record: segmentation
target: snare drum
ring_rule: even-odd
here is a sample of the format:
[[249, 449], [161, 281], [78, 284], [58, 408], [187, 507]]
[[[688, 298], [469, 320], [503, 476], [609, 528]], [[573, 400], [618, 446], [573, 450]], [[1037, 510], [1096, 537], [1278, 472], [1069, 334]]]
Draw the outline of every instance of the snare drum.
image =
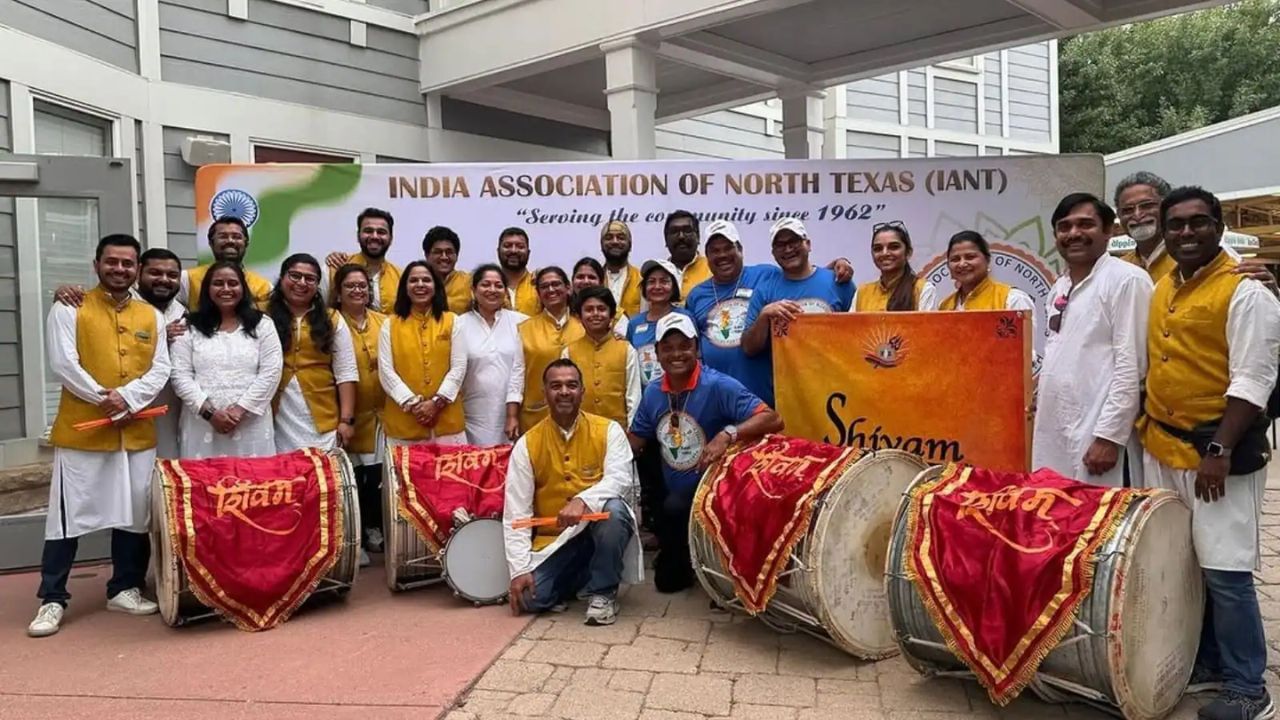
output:
[[[780, 575], [777, 591], [764, 612], [756, 617], [781, 632], [801, 631], [819, 638], [852, 655], [873, 660], [894, 654], [898, 648], [890, 629], [883, 574], [894, 514], [902, 493], [927, 464], [915, 454], [891, 449], [863, 455], [816, 500], [808, 531], [794, 549], [788, 567]], [[689, 522], [689, 540], [694, 570], [702, 586], [720, 607], [741, 612], [742, 608], [728, 574], [723, 568], [711, 537], [707, 535], [698, 521]]]
[[[1172, 492], [1134, 498], [1113, 537], [1096, 551], [1092, 591], [1078, 608], [1075, 628], [1043, 661], [1029, 688], [1049, 702], [1081, 701], [1132, 720], [1155, 720], [1172, 711], [1182, 697], [1195, 660], [1203, 618], [1204, 596], [1203, 581], [1192, 544], [1189, 508]], [[926, 676], [972, 677], [962, 662], [949, 651], [905, 571], [907, 561], [905, 515], [909, 500], [904, 496], [895, 522], [886, 578], [892, 626], [906, 661]], [[915, 483], [937, 480], [944, 468], [934, 467], [922, 473]]]
[[[155, 471], [152, 480], [152, 526], [150, 532], [153, 552], [152, 564], [160, 615], [166, 624], [175, 627], [194, 621], [218, 616], [216, 612], [198, 600], [190, 588], [186, 571], [179, 558], [174, 554], [169, 533], [170, 509], [165, 499], [162, 473]], [[328, 452], [338, 460], [343, 534], [339, 555], [334, 567], [320, 582], [312, 592], [312, 597], [329, 592], [343, 597], [354, 585], [359, 563], [360, 529], [361, 524], [353, 469], [345, 453], [340, 448]]]
[[387, 585], [393, 591], [405, 590], [441, 582], [443, 570], [438, 552], [429, 548], [416, 530], [399, 512], [399, 487], [401, 480], [389, 446], [383, 468], [382, 496], [384, 524], [384, 561]]
[[456, 596], [471, 602], [477, 606], [503, 602], [508, 594], [510, 579], [505, 553], [505, 545], [502, 521], [494, 518], [467, 519], [456, 526], [440, 556], [444, 579]]

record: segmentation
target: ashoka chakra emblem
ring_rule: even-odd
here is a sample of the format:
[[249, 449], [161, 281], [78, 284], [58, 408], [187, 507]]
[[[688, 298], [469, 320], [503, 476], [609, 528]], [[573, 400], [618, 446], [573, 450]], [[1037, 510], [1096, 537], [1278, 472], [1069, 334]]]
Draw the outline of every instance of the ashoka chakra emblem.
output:
[[252, 226], [257, 218], [259, 210], [257, 201], [247, 192], [237, 189], [229, 189], [218, 192], [213, 198], [210, 206], [211, 216], [215, 219], [228, 216], [236, 217], [243, 221], [246, 226]]

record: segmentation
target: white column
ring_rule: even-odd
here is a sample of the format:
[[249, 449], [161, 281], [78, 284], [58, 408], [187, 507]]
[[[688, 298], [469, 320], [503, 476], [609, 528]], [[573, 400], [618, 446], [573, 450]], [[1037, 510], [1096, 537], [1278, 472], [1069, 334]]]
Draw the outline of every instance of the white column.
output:
[[617, 159], [653, 159], [656, 153], [655, 125], [657, 96], [655, 47], [638, 38], [629, 38], [602, 45], [606, 64], [606, 83], [605, 92], [609, 108], [612, 156]]
[[821, 151], [822, 157], [828, 159], [843, 159], [847, 158], [848, 141], [847, 137], [848, 127], [847, 86], [842, 84], [829, 89], [823, 102], [823, 123], [824, 135]]
[[787, 159], [806, 159], [823, 157], [823, 142], [825, 130], [823, 119], [824, 100], [827, 93], [811, 88], [803, 87], [783, 90], [779, 93], [782, 103], [784, 151]]

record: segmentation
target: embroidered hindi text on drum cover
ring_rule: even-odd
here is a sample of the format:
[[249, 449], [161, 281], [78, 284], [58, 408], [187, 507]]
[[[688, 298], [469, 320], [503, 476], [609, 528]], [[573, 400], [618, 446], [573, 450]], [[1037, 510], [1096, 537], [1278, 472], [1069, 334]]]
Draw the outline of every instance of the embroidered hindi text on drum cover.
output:
[[345, 520], [342, 510], [338, 459], [315, 449], [305, 449], [271, 457], [162, 460], [159, 464], [169, 516], [169, 537], [174, 555], [181, 559], [195, 597], [243, 630], [267, 630], [285, 621], [310, 594], [339, 558]]
[[452, 512], [461, 507], [474, 517], [500, 517], [503, 512], [505, 480], [512, 445], [485, 447], [466, 445], [441, 445], [426, 443], [392, 448], [392, 459], [400, 475], [397, 500], [398, 511], [417, 531], [430, 550], [437, 551], [446, 543], [453, 526]]
[[778, 576], [788, 565], [793, 547], [807, 533], [815, 500], [859, 458], [863, 451], [778, 435], [769, 435], [753, 444], [727, 454], [708, 470], [709, 481], [701, 482], [693, 503], [694, 517], [710, 537], [732, 579], [735, 592], [748, 614], [763, 612], [776, 590]]
[[934, 481], [917, 484], [910, 492], [906, 515], [908, 547], [906, 572], [949, 648], [973, 671], [995, 704], [1006, 705], [1031, 681], [1040, 663], [1070, 630], [1078, 607], [1091, 590], [1096, 551], [1116, 531], [1130, 503], [1144, 491], [1104, 488], [1071, 480], [1046, 469], [1030, 473], [1008, 473], [951, 465]]

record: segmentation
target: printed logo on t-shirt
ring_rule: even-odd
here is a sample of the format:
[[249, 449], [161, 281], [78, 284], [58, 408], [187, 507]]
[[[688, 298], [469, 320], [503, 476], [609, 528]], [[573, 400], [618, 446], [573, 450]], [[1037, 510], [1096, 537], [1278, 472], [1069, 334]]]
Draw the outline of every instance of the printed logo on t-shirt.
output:
[[741, 337], [745, 328], [745, 321], [749, 305], [748, 300], [735, 297], [720, 302], [713, 307], [708, 315], [704, 334], [709, 342], [713, 345], [720, 348], [736, 348], [740, 346]]
[[658, 421], [656, 435], [662, 448], [662, 459], [668, 466], [677, 471], [684, 471], [696, 467], [706, 444], [706, 438], [702, 429], [690, 415], [682, 412], [669, 412]]
[[650, 382], [661, 380], [664, 376], [664, 372], [656, 356], [656, 346], [653, 344], [648, 344], [637, 348], [641, 375], [642, 386], [647, 386]]
[[795, 302], [800, 305], [803, 313], [808, 314], [827, 314], [832, 312], [832, 306], [823, 299], [809, 297], [797, 299]]

